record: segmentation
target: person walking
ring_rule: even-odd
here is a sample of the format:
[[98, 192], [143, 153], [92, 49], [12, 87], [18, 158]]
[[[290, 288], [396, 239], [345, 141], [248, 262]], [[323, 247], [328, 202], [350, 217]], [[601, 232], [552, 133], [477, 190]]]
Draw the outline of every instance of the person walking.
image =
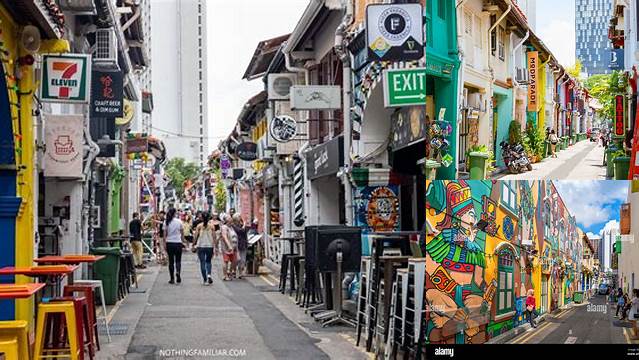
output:
[[536, 310], [536, 300], [534, 296], [534, 290], [530, 288], [527, 292], [526, 303], [526, 313], [528, 317], [531, 327], [536, 328], [537, 326], [534, 320], [538, 315], [537, 311]]
[[[626, 303], [626, 299], [627, 295], [624, 295], [620, 287], [617, 296], [617, 306], [616, 310], [615, 317], [618, 317], [620, 311], [621, 311], [621, 315], [620, 319], [624, 318], [623, 317], [624, 309]], [[620, 291], [622, 295], [618, 295]]]
[[630, 302], [630, 307], [628, 316], [628, 320], [632, 323], [632, 329], [634, 334], [633, 334], [635, 338], [639, 337], [639, 331], [637, 325], [639, 318], [639, 289], [633, 289], [632, 294], [633, 292], [633, 296]]
[[192, 224], [191, 217], [190, 215], [186, 214], [184, 214], [183, 221], [183, 225], [185, 238], [187, 245], [187, 250], [190, 250], [193, 246], [194, 237], [193, 236], [193, 229], [191, 225]]
[[556, 148], [559, 140], [556, 134], [554, 129], [552, 130], [551, 130], [548, 136], [548, 140], [550, 143], [550, 147], [551, 157], [556, 158], [557, 158], [556, 152]]
[[203, 213], [202, 217], [202, 221], [195, 230], [195, 233], [193, 246], [197, 251], [198, 256], [200, 263], [200, 269], [204, 285], [213, 283], [212, 274], [212, 259], [216, 251], [215, 245], [216, 243], [216, 234], [214, 222], [210, 217], [208, 213]]
[[223, 222], [221, 226], [221, 235], [222, 239], [221, 244], [221, 249], [224, 263], [223, 266], [224, 281], [230, 281], [233, 276], [233, 269], [236, 261], [237, 239], [237, 235], [231, 225], [232, 219], [229, 214], [222, 215]]
[[135, 268], [142, 269], [146, 268], [143, 262], [143, 256], [142, 233], [142, 224], [139, 218], [139, 214], [135, 211], [132, 216], [133, 218], [129, 224], [129, 232], [131, 239], [131, 246], [133, 254]]
[[245, 226], [240, 214], [237, 213], [233, 215], [233, 222], [232, 226], [237, 236], [237, 255], [238, 255], [236, 267], [234, 269], [237, 273], [237, 277], [241, 280], [245, 272], [246, 264], [246, 258], [248, 246], [248, 242], [247, 227]]
[[164, 241], [166, 250], [168, 255], [169, 265], [170, 284], [181, 283], [181, 265], [182, 249], [186, 246], [183, 231], [183, 224], [176, 216], [176, 212], [175, 208], [170, 208], [167, 212], [166, 216], [164, 234]]

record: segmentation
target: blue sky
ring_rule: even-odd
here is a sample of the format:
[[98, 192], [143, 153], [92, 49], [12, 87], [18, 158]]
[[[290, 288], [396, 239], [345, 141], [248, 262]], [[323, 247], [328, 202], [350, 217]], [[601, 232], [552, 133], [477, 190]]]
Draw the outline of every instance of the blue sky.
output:
[[618, 223], [620, 215], [619, 212], [621, 203], [626, 202], [629, 185], [627, 181], [554, 181], [559, 193], [571, 214], [575, 216], [578, 223], [582, 230], [586, 232], [597, 234], [605, 227], [613, 226]]
[[537, 0], [537, 24], [536, 33], [550, 49], [562, 65], [567, 66], [572, 66], [575, 61], [575, 0]]

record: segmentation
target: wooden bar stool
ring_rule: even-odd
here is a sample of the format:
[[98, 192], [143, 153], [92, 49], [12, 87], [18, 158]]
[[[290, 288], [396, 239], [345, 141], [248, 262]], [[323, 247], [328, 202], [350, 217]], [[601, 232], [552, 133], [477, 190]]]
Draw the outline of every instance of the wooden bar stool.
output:
[[85, 297], [87, 301], [89, 315], [87, 320], [90, 326], [93, 330], [93, 334], [95, 341], [95, 345], [98, 351], [100, 350], [100, 346], [98, 334], [97, 316], [95, 302], [94, 292], [98, 286], [97, 284], [74, 284], [72, 285], [66, 285], [63, 292], [63, 297], [73, 297], [77, 293], [78, 293]]
[[18, 351], [19, 359], [31, 359], [29, 342], [28, 335], [28, 322], [23, 320], [17, 320], [13, 321], [0, 321], [0, 337], [15, 337], [18, 342]]
[[104, 323], [107, 336], [109, 342], [111, 342], [110, 327], [107, 318], [108, 317], [106, 305], [102, 280], [77, 280], [73, 283], [77, 285], [82, 284], [91, 284], [99, 288], [101, 302], [102, 310], [102, 315], [97, 317], [97, 320], [102, 320]]
[[[76, 319], [77, 339], [81, 349], [80, 360], [84, 359], [85, 348], [88, 351], [90, 359], [94, 358], [96, 352], [93, 329], [88, 320], [90, 316], [89, 307], [86, 297], [63, 297], [50, 299], [49, 302], [57, 303], [58, 302], [73, 302], [75, 311]], [[54, 319], [54, 346], [67, 346], [70, 339], [70, 334], [65, 339], [65, 327], [59, 316], [56, 322]], [[63, 339], [60, 345], [55, 345], [60, 339]]]
[[[78, 331], [80, 331], [77, 326], [75, 305], [73, 301], [67, 301], [63, 302], [43, 303], [38, 304], [38, 313], [36, 329], [36, 337], [34, 353], [34, 360], [54, 358], [69, 358], [72, 360], [78, 360], [83, 359], [83, 349], [78, 342]], [[45, 348], [45, 340], [46, 330], [52, 325], [55, 317], [63, 319], [65, 328], [67, 329], [69, 346], [68, 348]]]
[[19, 342], [17, 337], [13, 336], [0, 336], [0, 353], [4, 353], [6, 360], [16, 360], [23, 359], [19, 355]]

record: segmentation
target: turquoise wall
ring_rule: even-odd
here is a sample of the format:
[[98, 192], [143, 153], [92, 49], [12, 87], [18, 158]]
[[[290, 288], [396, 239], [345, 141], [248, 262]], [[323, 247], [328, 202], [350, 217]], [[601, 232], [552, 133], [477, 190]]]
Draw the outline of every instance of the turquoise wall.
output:
[[495, 147], [496, 151], [495, 156], [497, 166], [504, 166], [501, 148], [499, 144], [503, 141], [508, 141], [508, 132], [510, 123], [513, 118], [513, 93], [512, 89], [507, 89], [494, 84], [494, 93], [497, 99], [496, 107], [498, 116], [497, 128], [497, 132], [495, 140]]

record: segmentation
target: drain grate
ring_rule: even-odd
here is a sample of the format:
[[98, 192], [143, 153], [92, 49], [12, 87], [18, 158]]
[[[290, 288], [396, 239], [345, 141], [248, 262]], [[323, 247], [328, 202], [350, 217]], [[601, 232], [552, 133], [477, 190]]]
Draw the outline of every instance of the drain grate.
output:
[[134, 288], [129, 290], [129, 293], [136, 294], [141, 294], [146, 293], [147, 289], [138, 289], [140, 288], [136, 289]]
[[[113, 322], [109, 324], [109, 329], [110, 335], [114, 335], [118, 336], [125, 335], [128, 333], [129, 328], [129, 324]], [[103, 336], [107, 336], [106, 328], [104, 324], [99, 324], [98, 331], [99, 335]]]

